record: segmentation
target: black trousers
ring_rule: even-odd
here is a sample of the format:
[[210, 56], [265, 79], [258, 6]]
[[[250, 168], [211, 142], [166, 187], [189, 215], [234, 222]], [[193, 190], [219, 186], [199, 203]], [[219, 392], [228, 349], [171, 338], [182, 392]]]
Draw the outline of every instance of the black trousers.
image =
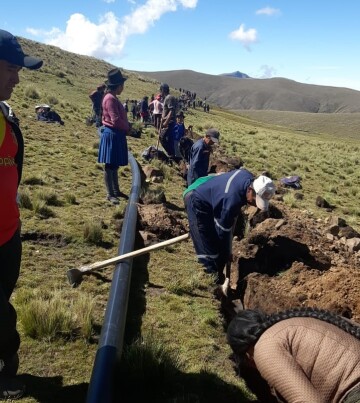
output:
[[9, 301], [19, 276], [20, 269], [22, 248], [20, 235], [20, 231], [18, 229], [11, 239], [0, 247], [0, 358], [5, 361], [13, 356], [18, 350], [20, 343], [20, 338], [16, 328], [16, 324], [17, 316], [14, 308]]

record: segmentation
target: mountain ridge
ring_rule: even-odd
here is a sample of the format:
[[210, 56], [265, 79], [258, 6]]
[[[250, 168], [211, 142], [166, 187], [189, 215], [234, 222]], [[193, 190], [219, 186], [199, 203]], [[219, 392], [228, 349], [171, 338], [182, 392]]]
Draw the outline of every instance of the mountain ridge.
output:
[[212, 75], [189, 70], [172, 70], [155, 72], [133, 71], [136, 73], [156, 80], [160, 82], [167, 82], [172, 88], [181, 88], [195, 92], [202, 98], [206, 98], [209, 103], [224, 108], [236, 111], [243, 110], [270, 110], [317, 113], [351, 113], [360, 112], [360, 92], [352, 89], [300, 83], [286, 78], [268, 78], [264, 79], [254, 78], [240, 79], [222, 75]]

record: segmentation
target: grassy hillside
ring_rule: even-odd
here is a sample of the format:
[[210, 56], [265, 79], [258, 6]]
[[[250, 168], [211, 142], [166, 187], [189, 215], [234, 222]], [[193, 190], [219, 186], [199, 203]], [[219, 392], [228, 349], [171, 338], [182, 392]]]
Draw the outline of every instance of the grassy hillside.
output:
[[[22, 70], [21, 81], [9, 102], [20, 119], [26, 145], [24, 173], [20, 192], [22, 196], [23, 250], [22, 272], [14, 297], [19, 316], [19, 328], [22, 335], [20, 371], [28, 385], [29, 395], [23, 402], [83, 402], [90, 376], [112, 276], [112, 268], [105, 269], [96, 275], [87, 276], [79, 288], [71, 289], [66, 278], [67, 269], [116, 256], [121, 219], [124, 213], [125, 201], [116, 208], [105, 201], [102, 167], [97, 163], [98, 136], [95, 128], [86, 126], [85, 119], [91, 108], [88, 93], [106, 79], [106, 73], [112, 66], [102, 61], [62, 51], [57, 48], [23, 40], [24, 49], [45, 59], [44, 67], [38, 72]], [[122, 383], [145, 382], [134, 390], [146, 393], [147, 401], [211, 401], [224, 399], [230, 402], [249, 401], [249, 396], [236, 376], [228, 359], [230, 351], [226, 344], [218, 303], [212, 296], [210, 283], [195, 260], [191, 241], [151, 253], [148, 262], [138, 261], [134, 262], [134, 285], [131, 293], [129, 321], [132, 325], [127, 341], [139, 340], [132, 344], [147, 352], [145, 361], [149, 364], [142, 373], [126, 371]], [[246, 167], [257, 174], [267, 169], [276, 180], [284, 175], [297, 174], [303, 177], [303, 200], [288, 197], [287, 203], [315, 218], [324, 218], [330, 214], [314, 206], [318, 194], [336, 206], [335, 213], [342, 216], [359, 230], [360, 209], [358, 204], [360, 179], [359, 143], [350, 138], [329, 136], [325, 133], [303, 132], [271, 126], [222, 110], [213, 109], [209, 114], [196, 110], [187, 111], [185, 121], [201, 134], [210, 126], [218, 127], [221, 133], [221, 149], [228, 154], [242, 157]], [[128, 78], [121, 99], [138, 99], [158, 91], [158, 82], [124, 71]], [[175, 167], [160, 166], [165, 173], [164, 189], [168, 202], [176, 206], [185, 217], [181, 195], [184, 184]], [[34, 105], [44, 102], [51, 104], [65, 122], [64, 127], [35, 121]], [[128, 138], [129, 148], [142, 165], [141, 152], [157, 140], [153, 128], [147, 128], [140, 139]], [[130, 167], [121, 168], [120, 182], [123, 191], [129, 192], [131, 181]], [[48, 329], [33, 328], [34, 316], [50, 322]], [[173, 387], [156, 396], [156, 385], [161, 385], [165, 378]], [[52, 329], [51, 323], [62, 323], [61, 329]], [[151, 184], [149, 188], [156, 189], [159, 184]], [[131, 350], [126, 350], [131, 363]]]
[[176, 71], [142, 72], [141, 75], [152, 77], [160, 81], [168, 82], [172, 87], [182, 88], [196, 92], [200, 97], [205, 98], [211, 103], [220, 107], [235, 110], [269, 110], [323, 113], [345, 113], [360, 112], [360, 92], [351, 89], [304, 84], [291, 80], [282, 78], [260, 79], [247, 78], [243, 79], [205, 74], [189, 70], [174, 70]]

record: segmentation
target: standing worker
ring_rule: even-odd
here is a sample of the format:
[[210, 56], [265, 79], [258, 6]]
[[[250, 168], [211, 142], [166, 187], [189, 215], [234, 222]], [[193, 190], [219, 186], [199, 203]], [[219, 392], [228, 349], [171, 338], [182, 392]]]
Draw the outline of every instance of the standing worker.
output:
[[127, 195], [120, 191], [119, 187], [118, 170], [120, 166], [126, 166], [128, 163], [128, 151], [126, 135], [129, 133], [130, 127], [124, 107], [117, 96], [121, 94], [124, 88], [124, 84], [127, 78], [123, 77], [120, 69], [114, 69], [108, 72], [108, 79], [106, 82], [107, 90], [102, 103], [102, 123], [104, 127], [101, 134], [99, 149], [98, 162], [105, 164], [104, 175], [104, 179], [107, 192], [106, 198], [113, 204], [119, 204], [118, 198], [121, 197], [128, 199]]
[[360, 325], [326, 311], [313, 308], [297, 308], [269, 315], [256, 310], [245, 310], [238, 313], [229, 324], [227, 332], [228, 341], [241, 367], [246, 368], [250, 367], [257, 371], [268, 384], [277, 401], [292, 403], [308, 402], [313, 403], [355, 403], [360, 402]]
[[174, 147], [173, 132], [176, 121], [176, 108], [177, 102], [175, 97], [170, 94], [169, 85], [163, 82], [160, 87], [160, 92], [163, 100], [163, 109], [162, 116], [160, 124], [159, 139], [162, 145], [169, 157], [173, 157], [175, 154]]
[[187, 182], [189, 187], [196, 179], [209, 175], [208, 174], [210, 155], [211, 151], [214, 144], [218, 144], [220, 134], [218, 130], [214, 128], [209, 128], [206, 132], [205, 136], [194, 143], [190, 150], [189, 159], [189, 166], [187, 176]]
[[255, 206], [264, 211], [268, 209], [269, 201], [275, 192], [275, 185], [271, 179], [262, 175], [255, 179], [253, 175], [248, 170], [242, 168], [217, 175], [212, 175], [200, 178], [184, 191], [184, 201], [187, 212], [191, 236], [199, 263], [203, 264], [205, 273], [214, 274], [216, 284], [222, 284], [224, 280], [223, 268], [231, 257], [233, 233], [232, 229], [240, 212], [241, 207], [247, 204]]
[[92, 102], [93, 118], [95, 122], [96, 127], [100, 127], [101, 125], [102, 113], [102, 101], [104, 96], [104, 92], [106, 88], [107, 87], [103, 84], [98, 86], [96, 90], [92, 92], [89, 96]]
[[[17, 316], [14, 308], [9, 301], [16, 284], [20, 271], [22, 248], [20, 234], [21, 227], [19, 210], [17, 202], [17, 189], [20, 182], [22, 172], [24, 149], [24, 144], [21, 131], [6, 102], [0, 102], [0, 267], [0, 399], [18, 399], [24, 394], [25, 386], [15, 377], [19, 365], [19, 361], [17, 352], [20, 344], [20, 338], [16, 328], [16, 320]], [[10, 100], [13, 89], [19, 82], [19, 72], [23, 66], [32, 70], [39, 69], [44, 62], [40, 59], [26, 55], [15, 37], [7, 31], [0, 30], [0, 101]]]

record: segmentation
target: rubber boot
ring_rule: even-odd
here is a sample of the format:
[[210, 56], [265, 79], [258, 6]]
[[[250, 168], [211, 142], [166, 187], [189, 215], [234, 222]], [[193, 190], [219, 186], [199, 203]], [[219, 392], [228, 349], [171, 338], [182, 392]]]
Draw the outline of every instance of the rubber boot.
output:
[[113, 188], [112, 172], [114, 171], [105, 169], [104, 174], [104, 179], [105, 185], [107, 192], [107, 200], [108, 200], [113, 204], [119, 204], [119, 201], [115, 196]]
[[112, 184], [114, 191], [115, 198], [116, 197], [121, 197], [125, 199], [128, 199], [128, 196], [122, 192], [120, 191], [119, 186], [118, 171], [117, 169], [112, 171]]

